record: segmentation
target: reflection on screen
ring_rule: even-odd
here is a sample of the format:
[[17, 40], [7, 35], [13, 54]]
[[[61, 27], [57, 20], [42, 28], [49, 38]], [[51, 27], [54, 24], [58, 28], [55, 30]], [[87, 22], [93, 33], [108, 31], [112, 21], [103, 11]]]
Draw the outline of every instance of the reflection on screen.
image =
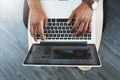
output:
[[53, 54], [53, 58], [56, 59], [91, 59], [92, 57], [89, 51], [87, 50], [71, 49], [55, 49]]

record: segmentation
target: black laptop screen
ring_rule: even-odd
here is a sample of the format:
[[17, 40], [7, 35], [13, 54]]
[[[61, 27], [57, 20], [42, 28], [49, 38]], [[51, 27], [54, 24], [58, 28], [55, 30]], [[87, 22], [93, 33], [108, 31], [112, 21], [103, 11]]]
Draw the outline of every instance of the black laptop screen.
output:
[[75, 49], [71, 49], [67, 48], [69, 49], [55, 49], [53, 54], [53, 58], [56, 59], [92, 59], [92, 55], [86, 50]]
[[[83, 46], [82, 48], [82, 46], [41, 46], [37, 44], [34, 44], [30, 50], [26, 58], [25, 59], [24, 64], [31, 65], [100, 65], [100, 63], [98, 55], [94, 45]], [[83, 47], [88, 47], [90, 47], [90, 49], [83, 49]]]

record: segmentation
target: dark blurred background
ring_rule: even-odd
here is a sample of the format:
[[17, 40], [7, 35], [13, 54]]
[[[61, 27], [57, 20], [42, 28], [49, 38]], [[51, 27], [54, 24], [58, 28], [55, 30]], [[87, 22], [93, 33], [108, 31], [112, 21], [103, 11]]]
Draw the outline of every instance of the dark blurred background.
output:
[[28, 47], [27, 34], [27, 30], [24, 25], [23, 20], [23, 10], [24, 0], [0, 0], [0, 80], [97, 80], [120, 80], [120, 61], [119, 63], [120, 59], [120, 9], [119, 11], [120, 5], [120, 1], [118, 0], [107, 0], [107, 4], [106, 5], [107, 9], [104, 10], [107, 11], [107, 16], [106, 20], [107, 20], [104, 32], [103, 33], [101, 44], [99, 52], [102, 62], [102, 67], [98, 68], [93, 68], [89, 71], [85, 72], [77, 68], [72, 68], [44, 67], [24, 67], [22, 64], [22, 62], [26, 55]]

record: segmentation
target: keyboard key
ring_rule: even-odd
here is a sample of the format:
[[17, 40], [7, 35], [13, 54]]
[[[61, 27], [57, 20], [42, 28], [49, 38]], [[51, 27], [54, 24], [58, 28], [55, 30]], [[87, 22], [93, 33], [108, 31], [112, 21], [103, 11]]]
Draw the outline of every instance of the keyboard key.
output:
[[70, 39], [72, 38], [67, 38]]
[[72, 27], [74, 24], [75, 23], [71, 23]]
[[47, 37], [50, 35], [46, 34], [46, 38]]
[[67, 33], [70, 33], [69, 29], [68, 31], [67, 29]]
[[59, 23], [56, 23], [56, 26], [59, 26]]
[[64, 31], [63, 29], [63, 33], [66, 33], [65, 29]]
[[63, 39], [63, 37], [60, 37], [60, 39]]
[[75, 39], [75, 37], [71, 38], [74, 39]]
[[91, 37], [91, 34], [88, 34], [88, 37]]
[[50, 37], [52, 37], [52, 34], [50, 34]]
[[51, 38], [52, 40], [56, 38], [54, 37]]
[[54, 25], [54, 29], [57, 29], [56, 25], [55, 27]]
[[62, 27], [62, 29], [65, 29], [65, 27]]
[[68, 26], [65, 27], [67, 31], [69, 28]]
[[61, 34], [61, 37], [64, 37], [64, 34]]
[[64, 39], [67, 39], [65, 36]]
[[63, 26], [63, 23], [60, 23], [60, 26]]
[[53, 27], [54, 26], [50, 27], [52, 31]]
[[84, 37], [80, 37], [81, 41], [83, 38]]
[[62, 30], [59, 30], [59, 33], [62, 33]]
[[55, 33], [54, 36], [55, 37], [57, 37]]
[[56, 30], [55, 33], [58, 33], [58, 30]]
[[60, 39], [58, 37], [55, 39]]
[[91, 38], [88, 38], [88, 40], [91, 40]]
[[61, 27], [61, 26], [59, 26], [58, 28], [60, 31]]
[[52, 33], [54, 33], [54, 30], [52, 30]]
[[53, 26], [55, 26], [55, 23], [52, 23]]
[[51, 39], [49, 36], [47, 39]]
[[44, 33], [47, 33], [47, 30], [45, 28]]
[[68, 37], [68, 34], [65, 34], [65, 37]]
[[67, 26], [67, 23], [64, 23], [64, 26]]
[[51, 26], [53, 24], [50, 23], [47, 25]]
[[69, 37], [72, 37], [72, 34], [69, 34]]
[[55, 22], [55, 19], [52, 19], [52, 22]]
[[48, 19], [48, 22], [51, 22], [51, 19]]
[[48, 30], [48, 33], [50, 33], [50, 30]]
[[84, 34], [84, 37], [87, 37], [87, 34]]
[[57, 37], [60, 37], [60, 34], [57, 34]]
[[67, 22], [68, 19], [57, 19], [57, 22]]

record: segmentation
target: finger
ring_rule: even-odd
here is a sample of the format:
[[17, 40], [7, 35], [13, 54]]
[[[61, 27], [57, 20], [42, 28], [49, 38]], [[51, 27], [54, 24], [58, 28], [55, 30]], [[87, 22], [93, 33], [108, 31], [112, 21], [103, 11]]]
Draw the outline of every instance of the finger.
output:
[[44, 23], [42, 20], [38, 26], [38, 30], [42, 40], [45, 40], [44, 31], [43, 27]]
[[91, 32], [92, 20], [90, 20], [88, 24], [88, 28], [87, 31], [88, 33]]
[[70, 31], [73, 32], [75, 32], [78, 26], [79, 26], [79, 22], [77, 18], [73, 26]]
[[83, 32], [86, 33], [87, 33], [87, 31], [89, 27], [88, 24], [89, 26], [89, 20], [87, 21], [86, 22], [84, 26]]
[[83, 20], [80, 24], [79, 28], [76, 33], [76, 36], [81, 36], [83, 33], [83, 31], [85, 23]]
[[30, 25], [30, 31], [31, 35], [34, 39], [37, 43], [37, 39], [35, 33], [35, 29], [33, 25]]
[[38, 34], [37, 28], [37, 24], [32, 25], [35, 27], [33, 27], [36, 35], [37, 32]]
[[45, 23], [44, 27], [47, 28], [48, 26], [48, 21], [46, 17], [44, 24]]
[[67, 22], [67, 24], [70, 24], [74, 16], [74, 12], [73, 11]]
[[34, 25], [30, 24], [30, 33], [33, 38], [33, 26]]

